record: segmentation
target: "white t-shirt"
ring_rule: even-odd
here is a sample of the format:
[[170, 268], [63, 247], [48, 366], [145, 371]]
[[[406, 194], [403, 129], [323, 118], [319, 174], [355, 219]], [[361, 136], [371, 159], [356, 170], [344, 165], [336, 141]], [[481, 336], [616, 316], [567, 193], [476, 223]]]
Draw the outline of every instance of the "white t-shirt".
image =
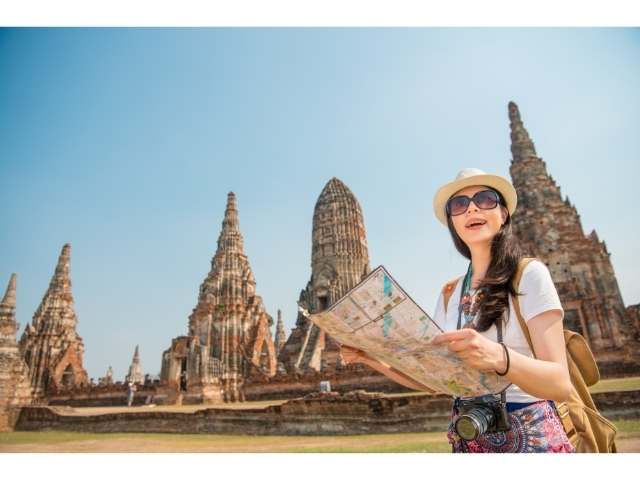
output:
[[[525, 267], [519, 284], [518, 291], [523, 294], [518, 297], [522, 317], [526, 322], [543, 312], [554, 309], [559, 309], [564, 314], [556, 289], [548, 269], [545, 264], [538, 260], [533, 260]], [[509, 320], [503, 328], [503, 341], [507, 347], [517, 352], [530, 357], [533, 356], [515, 313], [511, 296], [509, 294]], [[445, 317], [442, 292], [438, 299], [434, 316], [434, 321], [445, 331], [457, 330], [458, 310], [463, 277], [458, 280], [455, 290], [449, 299]], [[533, 402], [541, 400], [526, 393], [517, 386], [512, 384], [507, 390], [506, 395], [507, 402]], [[493, 341], [497, 341], [497, 327], [493, 325], [489, 330], [480, 333]], [[464, 325], [464, 315], [461, 321]]]

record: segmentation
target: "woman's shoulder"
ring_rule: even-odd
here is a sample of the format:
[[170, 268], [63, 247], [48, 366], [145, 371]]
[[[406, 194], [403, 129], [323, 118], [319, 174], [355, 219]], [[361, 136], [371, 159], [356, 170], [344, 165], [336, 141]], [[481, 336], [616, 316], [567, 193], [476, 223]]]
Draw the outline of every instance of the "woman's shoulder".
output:
[[517, 289], [519, 293], [518, 299], [524, 319], [527, 321], [544, 311], [552, 309], [557, 309], [562, 310], [561, 303], [554, 283], [550, 272], [546, 264], [538, 258], [528, 264], [523, 271], [521, 279]]
[[537, 258], [533, 258], [524, 268], [522, 271], [522, 278], [529, 277], [527, 278], [545, 276], [549, 276], [550, 274], [549, 270], [546, 264], [541, 260]]

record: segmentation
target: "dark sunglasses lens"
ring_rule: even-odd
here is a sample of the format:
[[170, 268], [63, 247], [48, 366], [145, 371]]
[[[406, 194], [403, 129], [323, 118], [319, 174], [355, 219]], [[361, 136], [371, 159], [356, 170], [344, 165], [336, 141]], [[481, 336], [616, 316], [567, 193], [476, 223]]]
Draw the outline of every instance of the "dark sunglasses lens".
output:
[[498, 203], [498, 197], [496, 193], [492, 191], [487, 190], [476, 193], [473, 198], [474, 203], [481, 209], [492, 209], [496, 207]]
[[452, 216], [460, 215], [466, 211], [469, 204], [469, 198], [464, 196], [459, 196], [453, 198], [449, 200], [449, 211]]

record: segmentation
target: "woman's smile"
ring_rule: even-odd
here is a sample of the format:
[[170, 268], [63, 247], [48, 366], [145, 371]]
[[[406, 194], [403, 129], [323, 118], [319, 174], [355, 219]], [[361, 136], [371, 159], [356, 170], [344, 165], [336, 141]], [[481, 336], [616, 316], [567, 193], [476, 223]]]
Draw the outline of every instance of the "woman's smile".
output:
[[475, 224], [473, 225], [465, 227], [470, 230], [480, 230], [483, 226], [484, 228], [485, 224]]

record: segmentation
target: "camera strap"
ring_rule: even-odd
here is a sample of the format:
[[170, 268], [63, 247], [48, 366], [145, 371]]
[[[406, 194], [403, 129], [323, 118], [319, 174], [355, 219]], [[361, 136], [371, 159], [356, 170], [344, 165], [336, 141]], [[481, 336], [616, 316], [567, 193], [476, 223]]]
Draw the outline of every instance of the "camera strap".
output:
[[[502, 327], [503, 325], [504, 311], [503, 314], [496, 322], [497, 334], [497, 338], [498, 342], [503, 342], [503, 331]], [[501, 403], [506, 406], [506, 387], [501, 393]]]
[[471, 283], [472, 269], [472, 264], [470, 263], [462, 284], [460, 298], [458, 306], [458, 311], [457, 330], [461, 329], [462, 323], [461, 323], [463, 307], [463, 299], [465, 294], [469, 291]]
[[[458, 306], [458, 313], [457, 330], [461, 329], [462, 323], [461, 325], [462, 313], [463, 309], [462, 302], [465, 294], [470, 290], [472, 273], [472, 263], [470, 262], [467, 272], [464, 278], [461, 290], [460, 298]], [[500, 319], [496, 321], [497, 337], [498, 342], [503, 342], [503, 322], [504, 312]], [[501, 399], [501, 403], [506, 406], [506, 388], [500, 393]]]

